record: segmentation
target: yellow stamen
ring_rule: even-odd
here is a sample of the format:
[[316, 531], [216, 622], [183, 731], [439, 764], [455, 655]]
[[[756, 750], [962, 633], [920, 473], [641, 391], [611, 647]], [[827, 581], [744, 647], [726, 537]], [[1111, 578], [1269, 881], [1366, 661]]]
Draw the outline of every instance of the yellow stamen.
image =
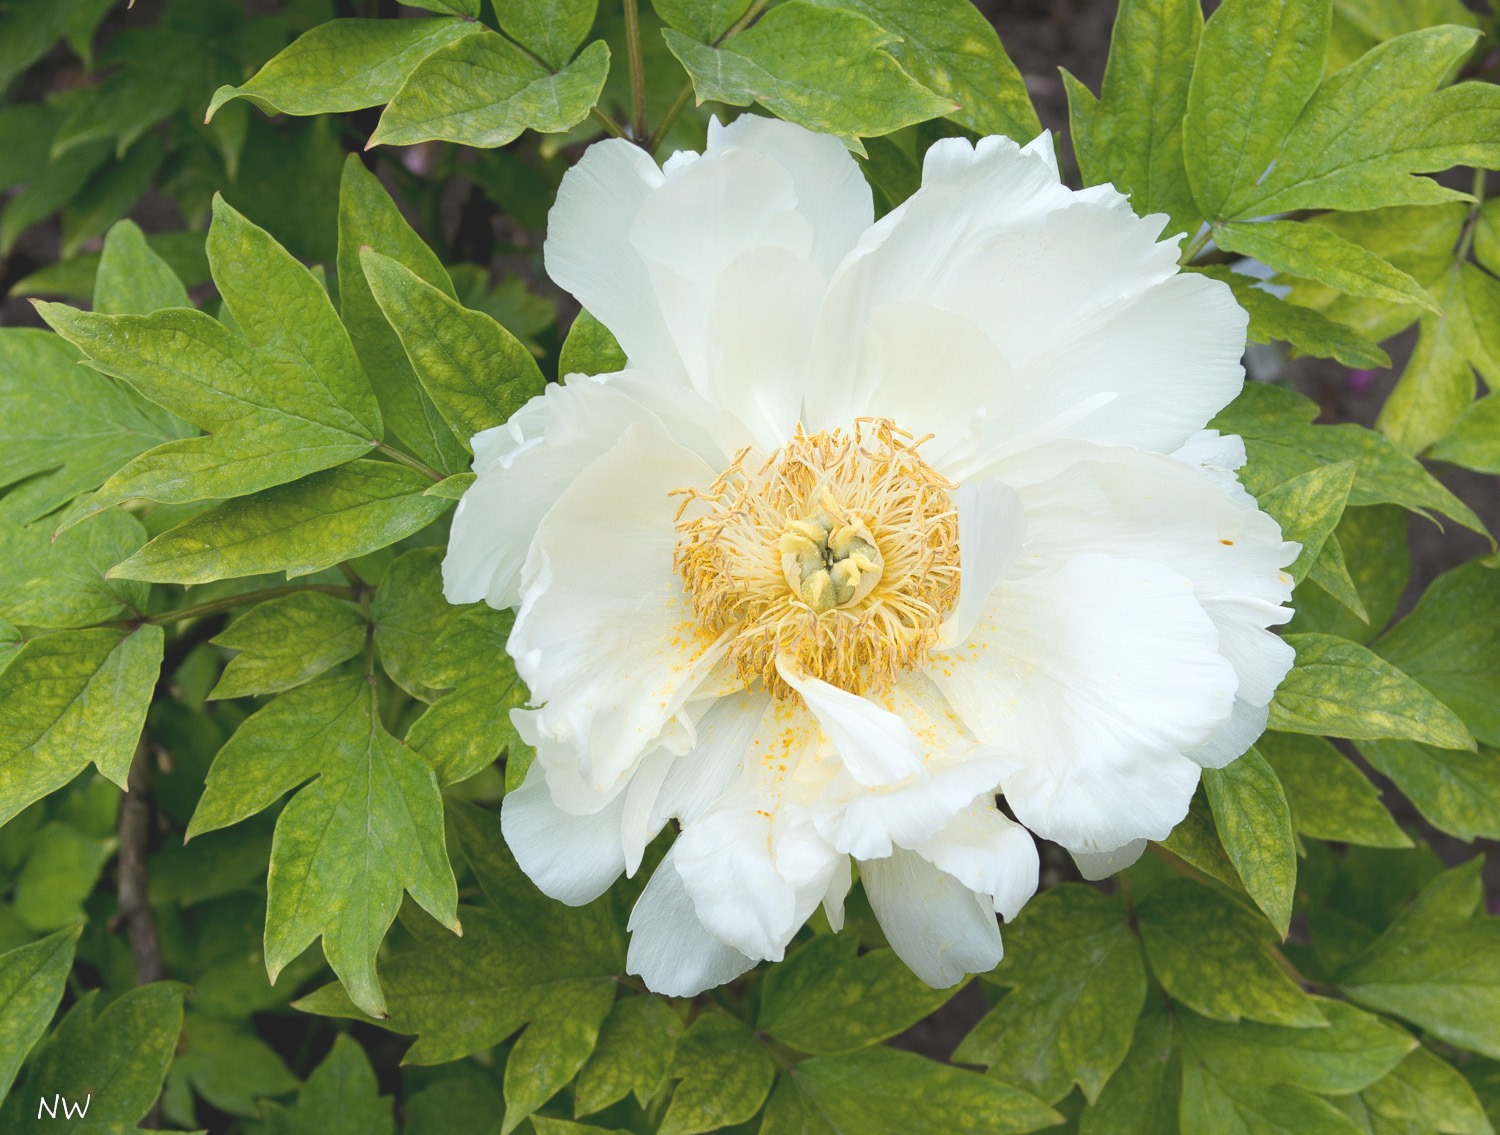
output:
[[883, 419], [858, 419], [852, 429], [807, 434], [801, 431], [753, 473], [744, 466], [750, 451], [742, 451], [710, 487], [678, 490], [685, 498], [678, 516], [675, 560], [703, 625], [716, 633], [734, 631], [728, 658], [746, 684], [759, 680], [776, 697], [794, 696], [774, 666], [777, 656], [785, 656], [804, 671], [852, 692], [884, 688], [926, 660], [942, 619], [957, 599], [959, 576], [957, 517], [951, 493], [956, 486], [939, 476], [916, 452], [922, 442]]

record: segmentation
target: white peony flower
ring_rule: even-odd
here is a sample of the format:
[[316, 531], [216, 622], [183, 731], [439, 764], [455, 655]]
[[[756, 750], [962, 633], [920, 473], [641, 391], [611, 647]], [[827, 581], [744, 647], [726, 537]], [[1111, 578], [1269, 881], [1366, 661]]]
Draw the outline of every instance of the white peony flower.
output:
[[1110, 186], [1074, 192], [1061, 185], [1049, 136], [1022, 148], [1004, 137], [940, 141], [927, 152], [921, 190], [877, 224], [861, 171], [838, 140], [748, 114], [711, 130], [706, 154], [677, 153], [661, 168], [629, 142], [599, 142], [565, 178], [549, 224], [546, 269], [616, 335], [630, 362], [619, 374], [570, 377], [474, 440], [476, 481], [458, 506], [443, 575], [449, 600], [520, 607], [508, 647], [538, 706], [514, 715], [538, 760], [502, 807], [504, 832], [521, 865], [547, 894], [586, 903], [640, 864], [645, 845], [673, 819], [681, 831], [633, 909], [628, 967], [656, 991], [687, 996], [778, 958], [819, 903], [837, 928], [855, 860], [875, 913], [896, 952], [928, 983], [944, 987], [1001, 959], [996, 911], [1010, 919], [1036, 889], [1039, 858], [1028, 829], [1067, 848], [1092, 878], [1125, 866], [1184, 817], [1201, 770], [1234, 760], [1258, 734], [1293, 652], [1267, 628], [1289, 618], [1291, 544], [1234, 479], [1244, 446], [1202, 427], [1241, 388], [1246, 318], [1222, 283], [1177, 271], [1177, 239], [1157, 241], [1166, 217], [1138, 218]]

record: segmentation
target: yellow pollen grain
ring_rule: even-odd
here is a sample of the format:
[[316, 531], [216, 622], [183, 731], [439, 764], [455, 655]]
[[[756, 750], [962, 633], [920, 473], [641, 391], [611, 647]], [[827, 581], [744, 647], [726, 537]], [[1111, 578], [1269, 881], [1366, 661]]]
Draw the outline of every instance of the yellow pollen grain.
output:
[[[794, 438], [756, 468], [747, 466], [749, 450], [741, 451], [711, 486], [676, 490], [684, 499], [678, 515], [674, 560], [703, 629], [716, 635], [731, 634], [727, 659], [747, 685], [758, 680], [778, 699], [794, 695], [775, 668], [779, 656], [832, 685], [857, 693], [890, 687], [900, 675], [925, 663], [944, 617], [956, 602], [959, 584], [958, 524], [951, 483], [937, 474], [917, 452], [923, 442], [884, 419], [858, 419], [852, 429], [807, 434], [799, 427]], [[814, 588], [792, 589], [782, 562], [787, 533], [799, 534], [838, 559], [839, 579], [857, 580], [864, 568], [845, 559], [856, 529], [870, 538], [882, 562], [873, 585], [832, 606]], [[836, 528], [811, 518], [833, 519]]]

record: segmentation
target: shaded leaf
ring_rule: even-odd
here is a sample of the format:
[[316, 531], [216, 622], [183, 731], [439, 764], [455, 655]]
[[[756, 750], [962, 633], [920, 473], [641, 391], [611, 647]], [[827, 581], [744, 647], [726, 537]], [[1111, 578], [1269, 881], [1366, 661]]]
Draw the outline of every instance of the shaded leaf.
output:
[[375, 972], [375, 952], [398, 910], [404, 890], [441, 922], [457, 933], [456, 888], [444, 845], [441, 802], [432, 769], [383, 730], [376, 713], [374, 690], [361, 678], [324, 680], [284, 694], [246, 720], [216, 756], [202, 797], [188, 827], [187, 837], [234, 823], [261, 810], [306, 781], [278, 818], [271, 856], [266, 929], [266, 969], [272, 979], [320, 935], [325, 954], [357, 1005], [372, 1015], [384, 1016], [384, 1001]]
[[1139, 946], [1120, 903], [1088, 887], [1064, 885], [1051, 888], [1028, 904], [1006, 934], [1006, 955], [998, 968], [984, 979], [1013, 989], [973, 1029], [955, 1051], [956, 1061], [986, 1065], [991, 1073], [1051, 1103], [1064, 1097], [1077, 1081], [1087, 1099], [1094, 1100], [1127, 1053], [1146, 994], [1145, 972]]
[[363, 459], [284, 485], [220, 504], [161, 534], [112, 570], [112, 576], [156, 582], [198, 583], [284, 570], [289, 578], [309, 574], [385, 547], [423, 528], [451, 505], [449, 501], [423, 495], [431, 480], [404, 465]]

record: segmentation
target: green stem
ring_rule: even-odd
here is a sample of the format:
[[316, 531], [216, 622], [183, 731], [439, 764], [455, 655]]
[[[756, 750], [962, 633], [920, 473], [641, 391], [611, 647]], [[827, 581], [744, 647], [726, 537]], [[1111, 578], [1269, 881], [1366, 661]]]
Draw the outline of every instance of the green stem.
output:
[[596, 106], [590, 110], [590, 116], [614, 138], [628, 139], [628, 134], [614, 119], [602, 111]]
[[1199, 254], [1212, 238], [1212, 226], [1210, 225], [1203, 230], [1197, 237], [1193, 238], [1183, 250], [1179, 260], [1180, 264], [1186, 266]]
[[[266, 600], [300, 592], [320, 592], [352, 600], [359, 598], [359, 593], [352, 587], [324, 584], [292, 584], [243, 593], [155, 615], [138, 621], [146, 624], [159, 625], [179, 622], [214, 614]], [[117, 626], [123, 624], [115, 623], [104, 626]]]
[[1475, 169], [1471, 194], [1475, 199], [1466, 221], [1456, 253], [1456, 259], [1460, 264], [1467, 259], [1473, 242], [1479, 219], [1480, 211], [1485, 199], [1486, 171], [1482, 169]]
[[624, 21], [627, 47], [632, 109], [632, 131], [637, 141], [647, 137], [645, 88], [639, 18], [637, 0], [623, 0]]
[[768, 0], [756, 0], [736, 22], [711, 44], [715, 48], [750, 25], [761, 13], [767, 6]]
[[373, 448], [395, 461], [421, 472], [435, 482], [439, 482], [445, 479], [445, 475], [418, 459], [402, 452], [383, 442], [377, 442]]
[[654, 155], [664, 140], [667, 134], [685, 107], [693, 92], [693, 87], [690, 81], [683, 86], [664, 116], [650, 136], [645, 145], [647, 152]]

